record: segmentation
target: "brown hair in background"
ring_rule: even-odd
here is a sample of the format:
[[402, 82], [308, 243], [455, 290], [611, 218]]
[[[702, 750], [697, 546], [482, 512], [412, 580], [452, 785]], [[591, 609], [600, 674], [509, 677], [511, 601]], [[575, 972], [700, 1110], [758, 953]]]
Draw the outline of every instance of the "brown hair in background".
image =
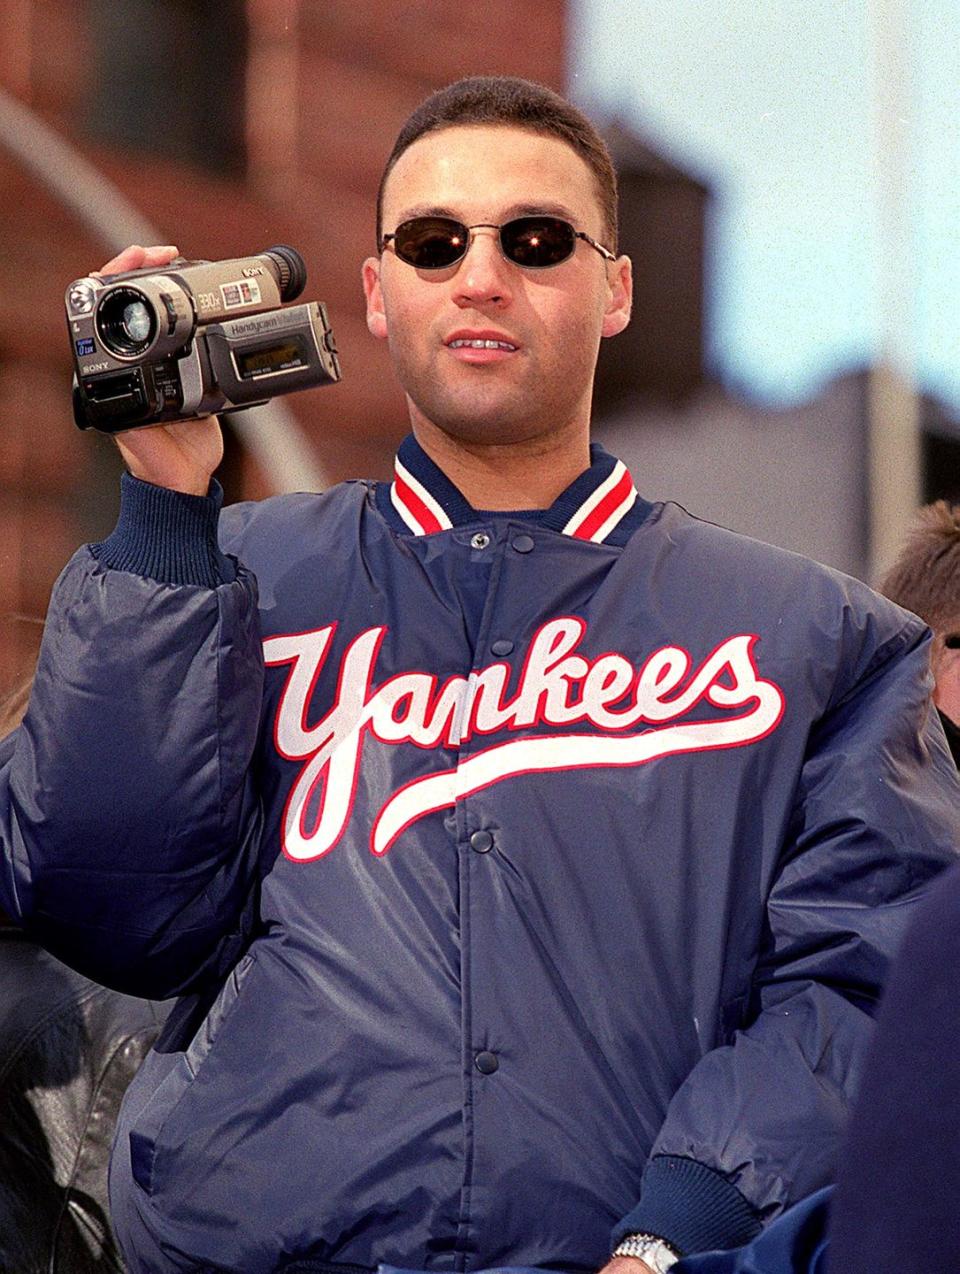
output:
[[25, 714], [28, 705], [34, 677], [31, 675], [5, 694], [0, 700], [0, 738], [4, 737], [17, 727], [21, 722]]
[[960, 506], [951, 506], [943, 499], [919, 509], [905, 545], [896, 562], [882, 581], [879, 591], [891, 600], [917, 614], [936, 632], [941, 634], [960, 628]]
[[[27, 642], [27, 648], [33, 647], [29, 673], [25, 670], [0, 696], [0, 738], [5, 737], [21, 723], [28, 705], [34, 677], [34, 665], [39, 652], [39, 644], [42, 633], [44, 621], [40, 618], [23, 614], [8, 614], [6, 618], [7, 624], [26, 626], [35, 637], [35, 641]], [[22, 666], [24, 661], [18, 660]]]

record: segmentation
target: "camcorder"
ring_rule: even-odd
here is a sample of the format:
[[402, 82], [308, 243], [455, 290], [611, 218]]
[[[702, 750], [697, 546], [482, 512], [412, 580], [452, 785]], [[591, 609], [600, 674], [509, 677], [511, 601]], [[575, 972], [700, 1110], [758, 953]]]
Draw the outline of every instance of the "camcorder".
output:
[[254, 256], [213, 262], [176, 259], [163, 268], [145, 268], [108, 276], [77, 278], [67, 289], [65, 303], [75, 369], [73, 403], [76, 425], [111, 433], [162, 422], [194, 419], [262, 404], [275, 396], [338, 381], [341, 375], [334, 338], [322, 302], [310, 302], [281, 309], [282, 302], [300, 297], [306, 282], [306, 268], [298, 251], [280, 244]]

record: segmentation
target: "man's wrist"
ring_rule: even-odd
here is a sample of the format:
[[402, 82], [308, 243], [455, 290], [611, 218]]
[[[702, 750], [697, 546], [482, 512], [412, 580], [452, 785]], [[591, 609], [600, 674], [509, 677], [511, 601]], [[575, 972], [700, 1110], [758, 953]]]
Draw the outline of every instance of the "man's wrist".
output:
[[680, 1253], [670, 1244], [659, 1236], [647, 1233], [637, 1233], [626, 1236], [618, 1245], [613, 1253], [613, 1257], [630, 1257], [643, 1261], [654, 1274], [666, 1274], [680, 1258]]
[[214, 587], [233, 580], [236, 574], [234, 565], [220, 552], [217, 535], [219, 511], [222, 503], [222, 489], [214, 482], [209, 496], [193, 496], [138, 479], [126, 472], [121, 479], [121, 506], [117, 525], [106, 540], [91, 546], [92, 554], [110, 569], [126, 571], [164, 583]]

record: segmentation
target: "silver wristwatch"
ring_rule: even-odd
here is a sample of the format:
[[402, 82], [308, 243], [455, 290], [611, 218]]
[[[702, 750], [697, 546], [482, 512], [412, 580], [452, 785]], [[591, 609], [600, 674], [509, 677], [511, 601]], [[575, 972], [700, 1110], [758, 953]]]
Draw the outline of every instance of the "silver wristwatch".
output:
[[655, 1274], [665, 1274], [680, 1260], [680, 1254], [661, 1238], [650, 1234], [640, 1233], [626, 1236], [613, 1252], [613, 1256], [624, 1256], [642, 1259]]

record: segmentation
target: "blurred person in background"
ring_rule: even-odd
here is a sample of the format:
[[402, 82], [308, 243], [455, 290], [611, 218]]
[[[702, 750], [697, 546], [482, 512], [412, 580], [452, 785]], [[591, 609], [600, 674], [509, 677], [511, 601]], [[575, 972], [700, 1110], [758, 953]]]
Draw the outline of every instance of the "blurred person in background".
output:
[[[0, 910], [0, 1269], [15, 1274], [90, 1274], [124, 1269], [108, 1215], [107, 1178], [109, 1154], [123, 1093], [157, 1036], [165, 1007], [101, 988], [59, 962]], [[13, 749], [12, 735], [27, 706], [29, 682], [0, 701], [0, 764], [8, 761]]]
[[941, 500], [920, 509], [911, 534], [900, 555], [880, 586], [880, 591], [893, 601], [920, 616], [932, 629], [934, 636], [931, 662], [934, 679], [934, 699], [955, 761], [960, 766], [960, 507]]
[[[842, 1157], [834, 1205], [829, 1267], [831, 1274], [895, 1274], [915, 1270], [930, 1274], [955, 1274], [960, 1268], [960, 903], [960, 868], [946, 872], [913, 920], [895, 964]], [[960, 762], [960, 509], [939, 501], [921, 510], [910, 538], [881, 587], [885, 595], [921, 616], [934, 631], [932, 661], [935, 700], [955, 761]]]
[[[608, 153], [589, 121], [554, 93], [521, 80], [477, 78], [430, 97], [402, 128], [381, 183], [375, 254], [362, 265], [369, 331], [388, 345], [412, 420], [391, 483], [361, 482], [224, 510], [213, 475], [223, 451], [215, 419], [131, 431], [117, 439], [128, 466], [116, 531], [76, 554], [55, 588], [32, 702], [6, 771], [6, 870], [0, 888], [57, 949], [93, 976], [142, 995], [185, 996], [126, 1097], [110, 1173], [114, 1219], [131, 1270], [359, 1273], [398, 1266], [442, 1272], [497, 1267], [660, 1274], [684, 1255], [737, 1245], [829, 1179], [887, 962], [926, 883], [956, 856], [958, 787], [937, 720], [927, 712], [925, 627], [854, 580], [640, 497], [624, 465], [588, 441], [597, 349], [630, 320], [631, 262], [616, 252], [616, 185]], [[167, 264], [175, 248], [127, 249], [105, 271]]]

